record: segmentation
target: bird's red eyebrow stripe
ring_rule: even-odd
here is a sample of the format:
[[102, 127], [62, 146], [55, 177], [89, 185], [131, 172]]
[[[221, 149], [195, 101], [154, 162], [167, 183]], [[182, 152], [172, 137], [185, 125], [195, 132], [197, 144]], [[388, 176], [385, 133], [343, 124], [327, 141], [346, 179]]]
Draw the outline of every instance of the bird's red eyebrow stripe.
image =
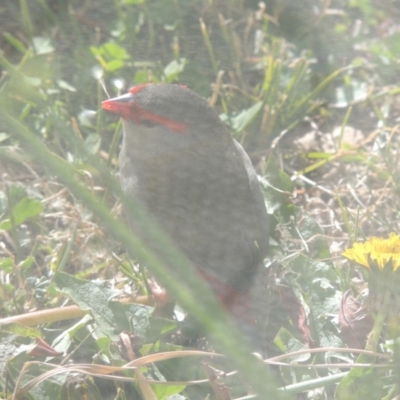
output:
[[134, 94], [138, 93], [139, 92], [146, 86], [151, 85], [151, 83], [145, 83], [147, 84], [143, 84], [135, 86], [130, 89], [129, 88], [129, 93]]
[[167, 117], [157, 114], [152, 113], [142, 108], [137, 107], [137, 116], [139, 117], [137, 123], [140, 123], [141, 120], [150, 120], [165, 126], [174, 131], [178, 133], [182, 133], [182, 134], [186, 133], [188, 128], [186, 123], [181, 122], [172, 120]]

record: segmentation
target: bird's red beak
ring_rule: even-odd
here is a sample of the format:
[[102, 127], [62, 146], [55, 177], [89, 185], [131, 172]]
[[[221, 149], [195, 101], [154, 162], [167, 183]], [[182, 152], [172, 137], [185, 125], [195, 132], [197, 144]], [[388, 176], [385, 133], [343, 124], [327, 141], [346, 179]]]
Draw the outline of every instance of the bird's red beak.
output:
[[132, 103], [134, 103], [135, 96], [131, 93], [127, 93], [127, 94], [114, 98], [106, 100], [102, 102], [102, 108], [106, 110], [114, 113], [120, 115], [124, 119], [130, 119], [132, 112]]

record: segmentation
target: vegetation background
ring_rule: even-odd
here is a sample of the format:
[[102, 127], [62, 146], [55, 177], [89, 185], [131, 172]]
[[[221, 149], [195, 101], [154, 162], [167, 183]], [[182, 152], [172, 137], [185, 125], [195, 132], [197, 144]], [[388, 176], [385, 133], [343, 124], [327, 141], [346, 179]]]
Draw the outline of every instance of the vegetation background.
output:
[[[375, 319], [366, 299], [366, 270], [353, 267], [340, 254], [354, 242], [399, 231], [400, 211], [399, 123], [400, 99], [400, 3], [396, 0], [132, 0], [1, 0], [0, 5], [0, 285], [0, 370], [0, 392], [3, 398], [60, 399], [68, 398], [169, 399], [251, 399], [252, 387], [260, 398], [285, 398], [283, 394], [301, 399], [396, 399], [399, 395], [398, 317], [397, 296], [393, 298], [391, 319], [376, 349], [381, 357], [359, 358]], [[115, 179], [121, 124], [112, 116], [102, 113], [100, 101], [123, 92], [133, 85], [149, 82], [183, 83], [206, 98], [249, 153], [262, 182], [272, 226], [270, 254], [251, 295], [269, 362], [282, 362], [266, 370], [251, 356], [233, 332], [227, 335], [221, 310], [210, 309], [202, 287], [195, 289], [183, 262], [176, 261], [176, 273], [168, 280], [168, 264], [175, 264], [174, 259], [150, 260], [136, 240], [114, 217], [122, 217], [121, 201]], [[229, 355], [229, 362], [182, 350], [192, 348], [212, 351], [212, 346], [178, 321], [153, 314], [149, 285], [152, 275], [145, 266], [179, 299], [180, 304], [206, 326], [216, 326], [216, 344]], [[72, 320], [61, 317], [70, 303], [92, 312]], [[32, 312], [56, 308], [52, 322]], [[140, 304], [123, 304], [110, 300], [133, 296]], [[5, 319], [15, 315], [31, 315], [31, 321]], [[129, 361], [143, 367], [133, 371], [122, 367]], [[193, 288], [193, 298], [185, 297], [184, 286]], [[348, 370], [355, 361], [366, 366]], [[237, 366], [241, 375], [230, 373]]]

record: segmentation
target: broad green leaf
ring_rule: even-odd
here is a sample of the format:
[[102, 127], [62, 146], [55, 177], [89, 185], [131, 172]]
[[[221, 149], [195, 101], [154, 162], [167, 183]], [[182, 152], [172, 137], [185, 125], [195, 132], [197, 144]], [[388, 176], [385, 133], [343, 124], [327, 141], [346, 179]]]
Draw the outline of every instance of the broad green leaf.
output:
[[125, 65], [125, 62], [122, 60], [118, 59], [114, 59], [106, 63], [106, 70], [110, 72], [113, 72], [120, 69], [121, 68]]
[[4, 258], [0, 259], [0, 270], [6, 273], [11, 273], [13, 270], [15, 265], [15, 261], [14, 258], [10, 257], [8, 258]]
[[[43, 205], [40, 201], [27, 197], [25, 197], [17, 204], [13, 207], [12, 211], [13, 219], [13, 223], [17, 226], [23, 223], [29, 219], [38, 216], [43, 210]], [[0, 224], [0, 229], [6, 230], [10, 230], [12, 226], [10, 219], [5, 219]]]
[[133, 331], [145, 341], [147, 333], [149, 327], [149, 320], [154, 308], [137, 304], [122, 304], [112, 300], [119, 292], [111, 288], [104, 282], [96, 282], [81, 280], [62, 272], [57, 272], [55, 276], [55, 281], [61, 291], [71, 297], [81, 309], [91, 311], [99, 326], [103, 333], [110, 337], [113, 340], [117, 340], [120, 332], [124, 330], [129, 331]]
[[[356, 368], [351, 369], [351, 370], [346, 377], [343, 378], [339, 384], [336, 391], [336, 400], [362, 399], [380, 399], [384, 397], [385, 393], [383, 386], [384, 370], [377, 368]], [[360, 362], [369, 363], [374, 362], [374, 359], [370, 357], [368, 358], [359, 356], [355, 362]]]
[[106, 43], [102, 46], [103, 50], [103, 54], [107, 56], [110, 59], [129, 60], [130, 56], [125, 49], [116, 43], [114, 42], [110, 42]]
[[174, 81], [184, 69], [184, 68], [186, 64], [186, 59], [182, 58], [181, 58], [177, 60], [174, 60], [171, 62], [165, 67], [163, 72], [166, 80], [166, 82], [170, 83]]
[[220, 115], [221, 120], [229, 125], [231, 129], [232, 129], [237, 133], [239, 133], [245, 129], [254, 119], [262, 108], [263, 102], [259, 101], [253, 105], [249, 108], [242, 111], [235, 115], [230, 115], [224, 114]]
[[185, 397], [180, 396], [176, 396], [186, 388], [186, 385], [177, 385], [167, 384], [169, 385], [163, 384], [165, 385], [151, 385], [152, 389], [156, 395], [157, 396], [157, 400], [170, 400], [174, 399], [179, 400], [185, 400]]

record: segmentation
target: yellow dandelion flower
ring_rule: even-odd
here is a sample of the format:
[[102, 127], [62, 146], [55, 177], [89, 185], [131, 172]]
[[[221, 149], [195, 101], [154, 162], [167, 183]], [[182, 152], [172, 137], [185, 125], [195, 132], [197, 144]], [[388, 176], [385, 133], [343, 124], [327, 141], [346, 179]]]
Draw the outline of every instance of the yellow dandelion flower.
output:
[[399, 292], [400, 282], [400, 236], [392, 232], [387, 239], [372, 237], [368, 240], [362, 243], [354, 243], [352, 247], [343, 252], [343, 256], [365, 267], [364, 275], [368, 283], [368, 295], [365, 301], [368, 309], [375, 314], [374, 319], [374, 326], [368, 337], [366, 349], [376, 351], [378, 343], [390, 309], [394, 316], [399, 312], [400, 298]]
[[378, 269], [383, 271], [389, 268], [395, 271], [400, 268], [400, 235], [396, 235], [395, 233], [391, 233], [388, 239], [373, 237], [362, 243], [354, 243], [352, 247], [346, 250], [342, 253], [343, 256], [365, 267], [373, 270]]

